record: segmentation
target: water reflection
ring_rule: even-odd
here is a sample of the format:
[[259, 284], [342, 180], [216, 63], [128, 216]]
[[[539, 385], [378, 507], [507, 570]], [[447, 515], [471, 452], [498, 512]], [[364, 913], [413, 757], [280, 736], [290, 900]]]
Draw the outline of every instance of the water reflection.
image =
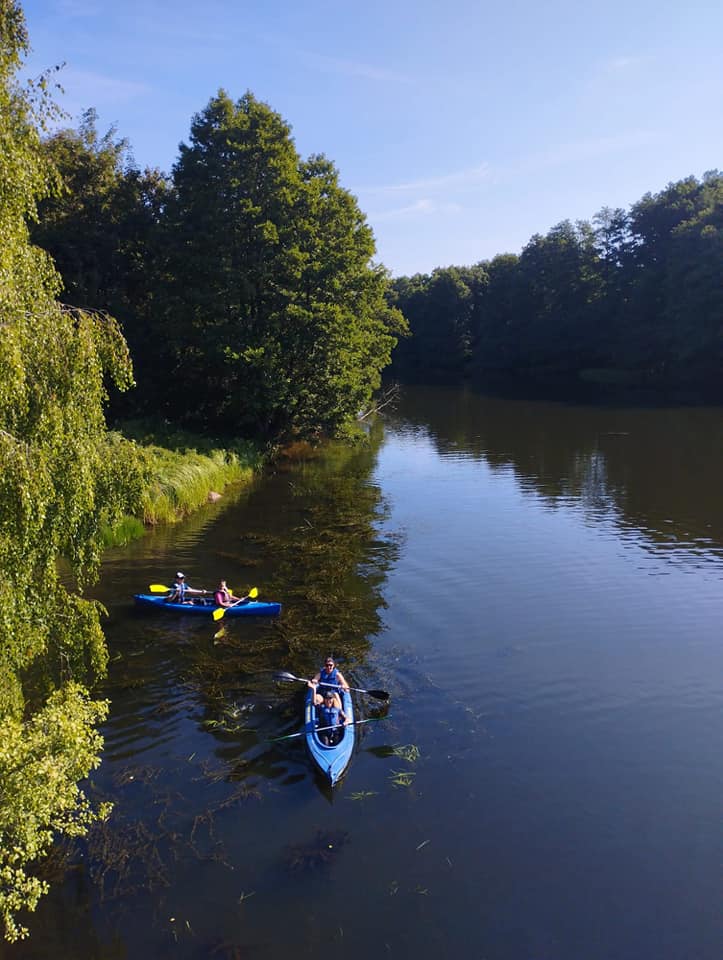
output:
[[609, 520], [624, 534], [627, 527], [645, 535], [651, 550], [664, 554], [684, 548], [700, 559], [712, 551], [718, 557], [723, 549], [723, 512], [719, 507], [719, 478], [723, 469], [723, 415], [720, 408], [621, 408], [505, 399], [484, 396], [474, 392], [439, 388], [416, 388], [405, 392], [391, 422], [403, 432], [425, 433], [443, 458], [472, 457], [486, 462], [493, 471], [512, 471], [522, 490], [539, 497], [552, 509], [576, 503], [595, 520]]

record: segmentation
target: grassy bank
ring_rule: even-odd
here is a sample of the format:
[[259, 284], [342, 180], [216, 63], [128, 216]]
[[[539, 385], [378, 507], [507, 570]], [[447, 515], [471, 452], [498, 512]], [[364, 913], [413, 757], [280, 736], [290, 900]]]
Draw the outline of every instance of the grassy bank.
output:
[[138, 478], [136, 498], [121, 521], [104, 529], [103, 535], [106, 546], [123, 545], [142, 535], [146, 528], [157, 524], [177, 522], [207, 503], [211, 493], [221, 493], [229, 484], [249, 482], [265, 461], [264, 451], [252, 444], [242, 441], [222, 447], [210, 440], [176, 432], [166, 432], [162, 426], [132, 422], [122, 425], [122, 432], [112, 435], [112, 453], [117, 467], [119, 459], [123, 461], [122, 468], [134, 471]]

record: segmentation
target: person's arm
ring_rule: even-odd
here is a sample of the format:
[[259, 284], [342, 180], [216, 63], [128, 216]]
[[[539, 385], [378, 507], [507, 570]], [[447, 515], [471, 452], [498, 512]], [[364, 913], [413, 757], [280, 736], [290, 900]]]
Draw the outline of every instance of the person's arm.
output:
[[344, 690], [349, 691], [349, 686], [342, 673], [337, 670], [337, 679], [339, 684]]
[[307, 686], [313, 689], [317, 688], [320, 678], [320, 672], [317, 672], [315, 676], [307, 682]]

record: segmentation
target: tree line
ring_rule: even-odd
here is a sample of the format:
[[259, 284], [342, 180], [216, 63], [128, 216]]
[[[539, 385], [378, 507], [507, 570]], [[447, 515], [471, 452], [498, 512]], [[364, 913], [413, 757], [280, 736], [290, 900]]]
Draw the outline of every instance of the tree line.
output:
[[393, 280], [389, 301], [403, 312], [413, 336], [401, 341], [394, 354], [392, 369], [399, 379], [413, 381], [483, 382], [494, 376], [552, 377], [660, 387], [693, 385], [721, 394], [723, 365], [723, 174], [716, 170], [670, 184], [657, 194], [648, 193], [628, 210], [604, 208], [590, 221], [561, 221], [545, 235], [535, 234], [519, 255], [503, 254], [469, 267], [451, 267]]

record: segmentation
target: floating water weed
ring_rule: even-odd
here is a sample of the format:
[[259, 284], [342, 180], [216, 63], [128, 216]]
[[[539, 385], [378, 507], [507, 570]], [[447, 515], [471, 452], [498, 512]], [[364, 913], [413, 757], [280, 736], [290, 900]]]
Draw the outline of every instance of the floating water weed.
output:
[[350, 794], [347, 798], [349, 800], [364, 800], [377, 795], [377, 791], [358, 791]]
[[395, 787], [409, 787], [413, 784], [416, 773], [411, 771], [392, 771], [389, 778]]
[[407, 744], [405, 745], [397, 745], [392, 748], [391, 755], [400, 757], [410, 763], [416, 762], [420, 756], [420, 750], [415, 744]]

